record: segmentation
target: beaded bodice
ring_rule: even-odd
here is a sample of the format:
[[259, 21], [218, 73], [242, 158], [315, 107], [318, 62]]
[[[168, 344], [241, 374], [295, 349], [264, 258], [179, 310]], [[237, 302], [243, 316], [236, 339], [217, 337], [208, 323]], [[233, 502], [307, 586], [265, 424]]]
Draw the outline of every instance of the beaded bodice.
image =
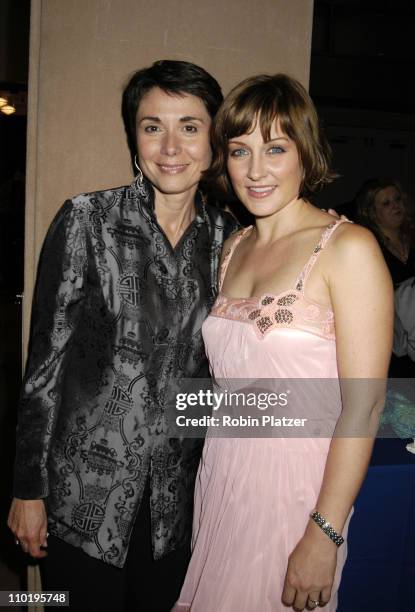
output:
[[259, 339], [272, 330], [282, 328], [292, 328], [305, 330], [331, 340], [335, 340], [334, 317], [332, 309], [326, 305], [320, 304], [308, 298], [305, 292], [306, 283], [311, 270], [328, 241], [338, 226], [347, 221], [339, 219], [332, 222], [323, 232], [311, 256], [301, 271], [292, 287], [278, 294], [266, 293], [259, 297], [237, 298], [226, 296], [222, 291], [223, 281], [231, 258], [237, 245], [248, 234], [252, 226], [246, 228], [240, 231], [225, 255], [221, 265], [219, 283], [220, 292], [209, 316], [219, 317], [244, 322], [251, 325]]

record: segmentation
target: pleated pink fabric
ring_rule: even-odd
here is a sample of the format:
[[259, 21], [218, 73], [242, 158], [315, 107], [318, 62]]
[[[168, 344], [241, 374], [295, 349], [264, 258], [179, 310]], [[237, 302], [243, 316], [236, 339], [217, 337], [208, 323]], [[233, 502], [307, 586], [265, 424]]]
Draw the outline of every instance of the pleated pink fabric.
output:
[[[193, 533], [193, 553], [179, 600], [173, 612], [287, 612], [281, 601], [288, 557], [302, 536], [319, 493], [330, 442], [328, 438], [215, 438], [208, 434], [196, 481]], [[306, 280], [317, 258], [332, 234], [342, 221], [336, 221], [326, 229], [310, 260], [299, 276], [294, 287], [278, 296], [268, 294], [259, 298], [240, 299], [228, 298], [221, 293], [202, 329], [213, 376], [218, 379], [252, 378], [338, 378], [333, 314], [327, 307], [308, 301], [305, 292]], [[337, 606], [337, 591], [347, 552], [346, 541], [338, 550], [338, 562], [332, 598], [324, 610], [334, 612]], [[240, 233], [223, 264], [222, 280], [234, 248], [247, 232], [248, 228]], [[341, 414], [340, 395], [334, 410]], [[347, 535], [348, 520], [343, 535]]]

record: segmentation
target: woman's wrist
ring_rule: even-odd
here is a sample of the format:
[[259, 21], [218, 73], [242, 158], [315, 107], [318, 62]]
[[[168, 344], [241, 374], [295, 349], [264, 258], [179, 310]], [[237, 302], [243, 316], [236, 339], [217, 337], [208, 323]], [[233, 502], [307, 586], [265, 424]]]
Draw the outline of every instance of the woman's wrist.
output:
[[344, 538], [342, 537], [341, 533], [337, 532], [331, 524], [329, 520], [322, 515], [316, 508], [310, 513], [310, 517], [314, 522], [327, 536], [337, 547], [341, 546], [344, 542]]
[[333, 553], [337, 551], [337, 547], [317, 525], [310, 519], [309, 519], [303, 538], [303, 539], [307, 544], [310, 549], [317, 551], [324, 557]]

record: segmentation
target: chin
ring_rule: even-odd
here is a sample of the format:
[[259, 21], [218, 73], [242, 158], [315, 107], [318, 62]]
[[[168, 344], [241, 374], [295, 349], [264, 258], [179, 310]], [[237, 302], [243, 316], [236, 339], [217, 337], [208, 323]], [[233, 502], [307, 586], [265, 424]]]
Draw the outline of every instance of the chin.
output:
[[197, 184], [178, 185], [170, 184], [155, 184], [156, 189], [162, 193], [166, 195], [175, 195], [184, 194], [188, 192], [197, 187]]
[[250, 201], [249, 205], [245, 204], [244, 205], [248, 212], [257, 218], [264, 218], [271, 217], [277, 213], [282, 209], [273, 205], [264, 205], [263, 202], [253, 206]]
[[403, 226], [403, 219], [396, 219], [398, 220], [391, 221], [389, 224], [390, 229], [395, 230], [401, 229]]
[[157, 178], [160, 179], [153, 182], [159, 189], [163, 190], [167, 190], [186, 189], [189, 183], [183, 176], [173, 176], [169, 177], [163, 176]]

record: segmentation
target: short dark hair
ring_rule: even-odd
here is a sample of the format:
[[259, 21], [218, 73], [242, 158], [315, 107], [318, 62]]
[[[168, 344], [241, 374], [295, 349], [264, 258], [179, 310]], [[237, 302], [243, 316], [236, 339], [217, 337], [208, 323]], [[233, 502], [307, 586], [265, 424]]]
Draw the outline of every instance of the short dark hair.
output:
[[122, 100], [122, 114], [132, 161], [137, 153], [136, 130], [136, 118], [139, 105], [144, 95], [153, 88], [157, 87], [169, 94], [191, 94], [202, 100], [211, 118], [214, 118], [223, 99], [221, 88], [215, 78], [202, 68], [190, 62], [173, 60], [162, 60], [154, 62], [150, 67], [139, 70], [132, 75], [124, 90]]
[[315, 107], [308, 93], [299, 82], [285, 74], [259, 75], [246, 79], [231, 90], [216, 116], [212, 131], [213, 161], [211, 168], [206, 171], [205, 177], [215, 181], [220, 192], [229, 194], [233, 191], [226, 171], [229, 139], [242, 135], [253, 129], [257, 120], [264, 140], [269, 140], [273, 123], [278, 119], [283, 132], [295, 142], [303, 172], [303, 178], [300, 188], [299, 197], [310, 196], [325, 184], [331, 182], [336, 176], [330, 169], [331, 151], [329, 145], [322, 132]]

